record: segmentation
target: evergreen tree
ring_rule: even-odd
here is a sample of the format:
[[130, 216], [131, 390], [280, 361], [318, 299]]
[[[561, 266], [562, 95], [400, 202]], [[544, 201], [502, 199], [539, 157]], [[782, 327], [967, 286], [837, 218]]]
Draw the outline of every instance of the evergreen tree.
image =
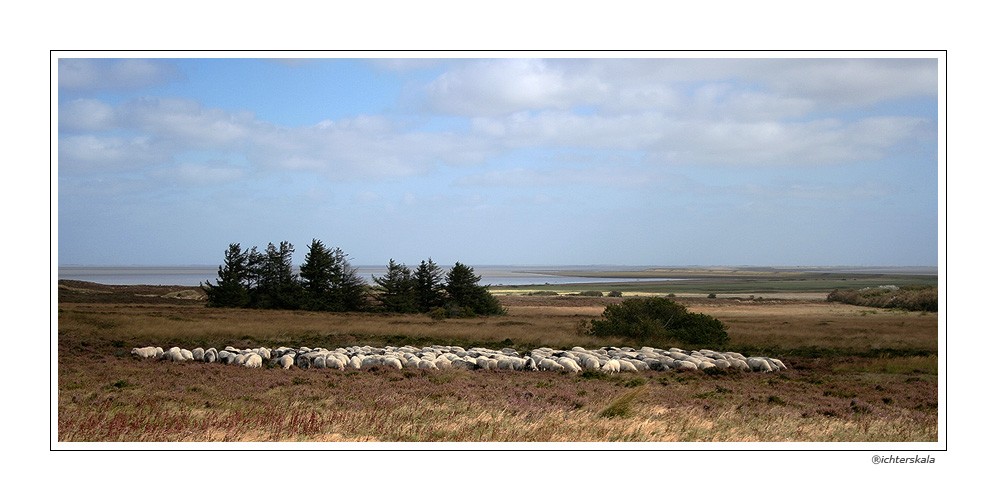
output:
[[314, 239], [308, 247], [308, 252], [305, 257], [304, 262], [300, 267], [300, 276], [305, 297], [304, 304], [305, 309], [320, 310], [326, 310], [331, 309], [331, 296], [334, 286], [334, 268], [336, 264], [333, 255], [332, 250], [327, 248], [320, 240]]
[[505, 310], [494, 296], [483, 286], [477, 285], [481, 277], [474, 274], [473, 268], [457, 262], [447, 275], [445, 287], [449, 313], [453, 317], [463, 311], [463, 316], [504, 314]]
[[397, 264], [391, 259], [388, 264], [386, 274], [382, 277], [372, 277], [377, 287], [377, 297], [383, 308], [388, 311], [400, 313], [413, 313], [418, 311], [415, 279], [410, 269], [403, 264]]
[[293, 246], [285, 241], [281, 241], [278, 247], [269, 242], [266, 252], [262, 257], [258, 272], [258, 286], [254, 289], [253, 300], [253, 305], [262, 308], [285, 309], [299, 309], [301, 300], [300, 285], [297, 277], [293, 272], [292, 264]]
[[367, 287], [364, 281], [357, 273], [356, 269], [351, 266], [347, 258], [347, 254], [338, 247], [332, 250], [333, 263], [332, 272], [332, 284], [331, 299], [332, 311], [361, 311], [367, 309]]
[[348, 261], [347, 256], [340, 248], [329, 249], [319, 240], [314, 238], [301, 268], [301, 274], [305, 296], [304, 308], [320, 311], [360, 311], [366, 308], [366, 285]]
[[443, 271], [430, 259], [422, 261], [414, 273], [416, 304], [418, 311], [425, 313], [435, 308], [443, 305], [444, 293], [443, 280]]
[[238, 243], [232, 243], [224, 254], [224, 264], [218, 268], [218, 278], [214, 286], [208, 281], [200, 286], [207, 295], [207, 307], [246, 307], [249, 303], [250, 299], [248, 278], [249, 274], [248, 259], [248, 252], [243, 252]]

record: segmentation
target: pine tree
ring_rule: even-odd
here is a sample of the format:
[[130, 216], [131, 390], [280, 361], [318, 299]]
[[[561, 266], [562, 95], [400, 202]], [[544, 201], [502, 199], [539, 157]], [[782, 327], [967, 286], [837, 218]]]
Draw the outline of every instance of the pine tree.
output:
[[443, 285], [443, 271], [430, 259], [422, 261], [414, 273], [415, 287], [416, 305], [419, 311], [424, 313], [443, 305], [444, 294]]
[[305, 297], [304, 302], [304, 308], [314, 310], [326, 310], [331, 308], [331, 300], [330, 296], [333, 288], [335, 262], [331, 250], [325, 247], [321, 240], [313, 239], [308, 248], [308, 252], [305, 257], [304, 262], [300, 267], [300, 276]]
[[319, 240], [313, 239], [301, 268], [301, 274], [305, 296], [304, 308], [320, 311], [360, 311], [366, 308], [366, 287], [363, 279], [358, 276], [356, 271], [348, 262], [347, 255], [339, 248], [329, 249]]
[[248, 253], [242, 251], [239, 243], [232, 243], [224, 254], [224, 264], [218, 268], [218, 278], [214, 286], [208, 281], [201, 285], [207, 296], [207, 307], [244, 307], [248, 305], [250, 300], [248, 277], [249, 276]]
[[299, 309], [301, 304], [300, 284], [297, 277], [293, 272], [292, 259], [294, 248], [289, 242], [281, 241], [278, 247], [273, 244], [269, 243], [265, 254], [262, 255], [258, 271], [258, 284], [253, 292], [253, 305], [262, 308], [285, 309]]
[[372, 277], [377, 287], [377, 297], [383, 308], [390, 312], [405, 313], [413, 313], [418, 311], [415, 279], [410, 269], [403, 264], [396, 264], [392, 258], [388, 264], [386, 274], [382, 277]]
[[485, 315], [504, 314], [505, 310], [494, 296], [483, 286], [477, 285], [481, 277], [474, 274], [473, 268], [457, 262], [447, 275], [445, 288], [449, 313], [452, 316], [461, 315], [465, 316], [474, 315]]

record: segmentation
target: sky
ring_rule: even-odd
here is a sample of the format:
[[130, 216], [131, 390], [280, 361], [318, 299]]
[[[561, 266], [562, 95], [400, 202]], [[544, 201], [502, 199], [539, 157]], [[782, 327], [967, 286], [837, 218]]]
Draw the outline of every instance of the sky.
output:
[[143, 266], [217, 265], [231, 242], [262, 249], [285, 240], [295, 246], [295, 264], [301, 263], [313, 238], [346, 252], [354, 265], [383, 265], [391, 259], [413, 265], [428, 257], [445, 266], [458, 261], [474, 265], [938, 266], [939, 226], [939, 60], [900, 52], [891, 58], [773, 57], [714, 57], [698, 52], [675, 57], [581, 57], [535, 58], [528, 52], [502, 58], [429, 57], [373, 58], [140, 58], [90, 59], [61, 54], [54, 77], [57, 83], [57, 261], [59, 265]]

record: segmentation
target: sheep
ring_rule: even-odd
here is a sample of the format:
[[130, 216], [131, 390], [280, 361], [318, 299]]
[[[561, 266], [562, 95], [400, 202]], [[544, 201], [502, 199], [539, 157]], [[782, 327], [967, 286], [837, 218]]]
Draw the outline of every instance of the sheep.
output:
[[771, 366], [765, 358], [761, 357], [750, 357], [746, 359], [746, 362], [751, 369], [755, 371], [770, 372], [773, 370]]
[[311, 367], [311, 361], [306, 354], [299, 354], [295, 359], [295, 365], [300, 368], [307, 369]]
[[557, 360], [557, 363], [561, 365], [563, 370], [575, 373], [583, 372], [581, 368], [576, 361], [569, 357], [562, 357]]
[[181, 362], [185, 360], [183, 353], [179, 347], [172, 347], [169, 351], [164, 354], [164, 358], [171, 361], [177, 362]]
[[697, 370], [698, 366], [692, 362], [684, 360], [677, 360], [676, 358], [674, 368], [680, 370]]
[[247, 356], [242, 365], [249, 368], [258, 368], [262, 367], [263, 358], [259, 354], [255, 353], [251, 353], [247, 355]]
[[198, 347], [193, 350], [192, 349], [193, 360], [198, 361], [203, 361], [204, 359], [204, 352], [205, 352], [203, 348]]
[[716, 368], [717, 366], [713, 363], [709, 361], [705, 360], [702, 360], [697, 363], [697, 368], [700, 370], [705, 370], [711, 368]]
[[362, 366], [362, 361], [357, 355], [353, 355], [350, 359], [348, 366], [350, 369], [359, 370]]
[[431, 361], [422, 359], [420, 359], [417, 363], [417, 367], [421, 369], [437, 369], [437, 367], [435, 363]]
[[290, 354], [286, 354], [277, 359], [277, 363], [280, 367], [286, 370], [290, 368], [294, 363], [294, 357]]
[[544, 358], [539, 365], [541, 370], [548, 371], [559, 371], [563, 370], [563, 366], [562, 366], [557, 362], [552, 359], [548, 358]]
[[190, 350], [182, 349], [180, 351], [184, 361], [189, 361], [194, 360], [194, 358], [193, 354]]
[[523, 370], [526, 371], [538, 371], [539, 369], [534, 359], [530, 358], [526, 358], [524, 361], [524, 365]]
[[132, 355], [136, 355], [141, 358], [157, 358], [156, 351], [156, 347], [151, 347], [138, 348], [134, 348], [130, 351]]
[[314, 368], [318, 369], [322, 369], [326, 368], [326, 355], [319, 353], [318, 356], [311, 357], [311, 363]]
[[599, 359], [593, 356], [588, 356], [583, 359], [582, 367], [585, 369], [590, 369], [597, 370], [600, 368], [600, 364]]
[[712, 362], [717, 368], [723, 369], [727, 369], [731, 367], [731, 363], [724, 359], [717, 359]]
[[610, 359], [605, 362], [602, 367], [601, 370], [605, 372], [612, 373], [619, 373], [621, 369], [621, 365], [619, 360], [615, 359]]
[[629, 361], [620, 359], [622, 360], [617, 360], [620, 367], [619, 371], [622, 372], [634, 372], [634, 373], [638, 372], [637, 368]]

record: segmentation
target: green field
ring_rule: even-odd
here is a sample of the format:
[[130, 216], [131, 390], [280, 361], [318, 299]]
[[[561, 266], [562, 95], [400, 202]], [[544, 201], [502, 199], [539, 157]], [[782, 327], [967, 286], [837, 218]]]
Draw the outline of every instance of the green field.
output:
[[772, 295], [810, 293], [828, 293], [836, 289], [855, 289], [885, 285], [938, 285], [938, 275], [877, 273], [850, 273], [830, 271], [797, 271], [790, 269], [756, 268], [697, 268], [677, 269], [651, 269], [640, 271], [602, 271], [559, 273], [552, 274], [590, 278], [618, 278], [627, 280], [619, 282], [545, 285], [505, 286], [492, 287], [491, 292], [498, 294], [513, 294], [540, 291], [549, 291], [568, 294], [594, 290], [604, 292], [619, 291], [625, 294], [711, 294]]

